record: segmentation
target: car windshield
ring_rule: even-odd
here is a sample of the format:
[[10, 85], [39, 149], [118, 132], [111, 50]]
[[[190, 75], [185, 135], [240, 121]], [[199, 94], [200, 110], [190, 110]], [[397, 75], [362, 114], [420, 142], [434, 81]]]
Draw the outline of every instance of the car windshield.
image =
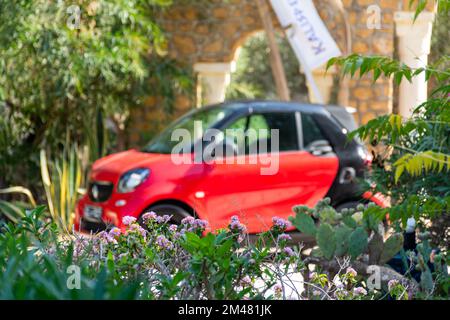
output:
[[145, 152], [152, 153], [170, 154], [173, 150], [175, 146], [179, 146], [181, 139], [179, 133], [183, 135], [187, 134], [190, 138], [181, 140], [191, 145], [198, 139], [203, 137], [205, 130], [213, 127], [220, 121], [228, 116], [232, 112], [231, 108], [221, 105], [219, 106], [196, 110], [189, 113], [173, 123], [159, 135], [154, 138], [149, 144], [141, 150]]

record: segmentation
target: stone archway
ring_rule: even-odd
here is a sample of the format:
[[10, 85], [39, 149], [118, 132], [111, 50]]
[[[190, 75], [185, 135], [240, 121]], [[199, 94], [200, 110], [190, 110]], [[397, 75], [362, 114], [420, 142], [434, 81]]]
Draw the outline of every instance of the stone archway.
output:
[[[192, 65], [198, 76], [200, 93], [196, 96], [204, 96], [207, 104], [223, 101], [226, 87], [230, 79], [230, 75], [234, 70], [237, 50], [252, 34], [262, 31], [263, 27], [255, 1], [249, 0], [231, 0], [225, 3], [221, 1], [212, 1], [208, 4], [194, 5], [179, 5], [170, 9], [159, 21], [165, 30], [169, 32], [170, 43], [169, 52], [172, 58], [186, 61]], [[342, 16], [336, 13], [333, 7], [325, 1], [315, 1], [317, 9], [341, 48], [345, 47], [345, 29]], [[326, 74], [324, 70], [316, 70], [314, 76], [322, 89], [324, 96], [329, 97], [333, 82], [333, 76], [331, 72]], [[271, 11], [272, 19], [277, 29], [281, 31], [278, 21], [273, 11]], [[196, 105], [200, 105], [199, 100]]]
[[[210, 98], [218, 101], [224, 96], [222, 86], [226, 85], [232, 70], [236, 50], [249, 35], [263, 28], [254, 0], [211, 0], [206, 3], [186, 5], [173, 5], [157, 20], [165, 31], [169, 40], [168, 52], [171, 57], [193, 67], [201, 81], [206, 79], [214, 89]], [[408, 11], [408, 0], [397, 1], [377, 0], [342, 0], [352, 30], [352, 53], [393, 56], [394, 50], [395, 25], [394, 16], [398, 11]], [[393, 101], [393, 79], [379, 79], [374, 85], [368, 75], [361, 79], [349, 81], [349, 105], [357, 109], [356, 120], [360, 123], [365, 123], [376, 116], [392, 112]], [[131, 144], [137, 144], [142, 138], [142, 131], [151, 129], [157, 133], [173, 116], [164, 115], [158, 106], [158, 99], [149, 98], [145, 108], [133, 112], [132, 117]], [[314, 0], [320, 15], [343, 52], [346, 46], [344, 21], [341, 15], [331, 4], [333, 0]], [[195, 102], [183, 97], [178, 97], [174, 117], [195, 106]], [[329, 73], [326, 77], [323, 70], [316, 70], [314, 76], [317, 82], [322, 83], [323, 88], [331, 89], [333, 85]], [[369, 29], [368, 22], [371, 13], [367, 9], [372, 6], [379, 7], [380, 17], [379, 26]], [[278, 21], [272, 12], [274, 22]]]

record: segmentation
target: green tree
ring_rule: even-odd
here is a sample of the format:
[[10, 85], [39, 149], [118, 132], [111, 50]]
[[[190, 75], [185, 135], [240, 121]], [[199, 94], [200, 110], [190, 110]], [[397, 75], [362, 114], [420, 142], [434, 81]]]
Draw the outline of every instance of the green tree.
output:
[[[435, 85], [429, 99], [416, 108], [411, 118], [406, 119], [394, 114], [384, 116], [374, 119], [350, 135], [356, 135], [370, 143], [383, 145], [385, 151], [376, 162], [368, 185], [369, 189], [375, 183], [374, 192], [380, 191], [392, 199], [392, 207], [387, 209], [371, 208], [365, 214], [376, 214], [381, 218], [389, 213], [391, 220], [405, 223], [410, 216], [427, 223], [430, 219], [434, 222], [431, 229], [436, 244], [440, 244], [444, 248], [448, 248], [450, 221], [449, 217], [450, 207], [450, 106], [449, 101], [450, 85], [449, 56], [443, 54], [438, 58], [434, 57], [431, 64], [423, 68], [413, 69], [403, 63], [387, 57], [375, 56], [363, 56], [354, 54], [347, 57], [329, 60], [328, 66], [339, 65], [346, 74], [362, 76], [370, 73], [375, 81], [381, 76], [392, 77], [397, 85], [404, 81], [409, 81], [417, 75], [425, 73], [426, 81], [433, 81]], [[439, 2], [440, 15], [447, 15], [450, 8], [447, 2]], [[423, 10], [427, 1], [420, 0], [417, 9], [417, 15]]]
[[54, 152], [61, 150], [67, 138], [71, 141], [90, 146], [91, 160], [105, 154], [105, 117], [110, 119], [119, 135], [124, 129], [130, 108], [140, 106], [146, 96], [157, 93], [165, 97], [166, 107], [170, 108], [176, 94], [191, 89], [191, 75], [175, 62], [165, 58], [166, 41], [162, 31], [154, 21], [155, 15], [164, 7], [170, 5], [171, 0], [124, 0], [82, 1], [13, 0], [0, 2], [0, 167], [2, 184], [16, 183], [22, 184], [37, 176], [38, 150], [44, 147]]
[[[240, 55], [237, 61], [237, 68], [236, 72], [232, 74], [232, 81], [227, 91], [227, 99], [277, 99], [277, 94], [270, 63], [269, 51], [267, 39], [264, 33], [258, 33], [248, 39], [241, 49]], [[304, 75], [300, 71], [300, 66], [298, 61], [288, 42], [284, 37], [277, 35], [277, 40], [284, 65], [289, 88], [292, 96], [292, 100], [301, 101], [308, 101], [308, 91]]]

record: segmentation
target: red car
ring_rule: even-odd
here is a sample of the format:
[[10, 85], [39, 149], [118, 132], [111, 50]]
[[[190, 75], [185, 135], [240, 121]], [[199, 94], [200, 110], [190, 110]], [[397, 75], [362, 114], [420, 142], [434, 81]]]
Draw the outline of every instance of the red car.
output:
[[[287, 219], [292, 213], [292, 206], [303, 204], [312, 207], [322, 198], [330, 197], [334, 208], [353, 207], [362, 202], [373, 201], [382, 205], [381, 200], [368, 194], [362, 194], [356, 180], [363, 177], [366, 169], [370, 162], [370, 157], [363, 145], [355, 140], [348, 140], [346, 133], [356, 128], [353, 118], [344, 108], [339, 107], [263, 101], [225, 103], [192, 111], [174, 123], [141, 150], [131, 150], [102, 158], [94, 163], [87, 194], [77, 204], [75, 228], [81, 231], [98, 231], [113, 226], [123, 228], [122, 221], [123, 216], [140, 217], [144, 212], [153, 211], [160, 215], [169, 214], [175, 223], [188, 216], [194, 216], [208, 221], [211, 230], [226, 227], [232, 216], [237, 215], [252, 234], [269, 230], [274, 216]], [[216, 146], [215, 152], [222, 149], [233, 153], [213, 154], [207, 161], [197, 156], [209, 147]], [[234, 129], [231, 134], [238, 131], [245, 134], [241, 144], [230, 138], [226, 129]], [[207, 130], [224, 133], [221, 138], [206, 139]], [[194, 136], [194, 140], [181, 143], [177, 132]]]

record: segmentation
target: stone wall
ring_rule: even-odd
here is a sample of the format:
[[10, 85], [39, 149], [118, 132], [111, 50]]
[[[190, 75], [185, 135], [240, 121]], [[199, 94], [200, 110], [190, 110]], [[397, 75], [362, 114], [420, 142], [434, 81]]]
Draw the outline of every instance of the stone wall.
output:
[[[207, 4], [189, 5], [176, 5], [167, 10], [158, 20], [167, 34], [169, 42], [168, 54], [173, 58], [193, 66], [197, 63], [220, 62], [230, 62], [235, 60], [237, 50], [250, 35], [263, 29], [256, 4], [254, 0], [212, 0]], [[394, 12], [406, 8], [407, 0], [400, 1], [388, 0], [342, 0], [348, 13], [352, 34], [352, 51], [356, 53], [392, 56], [394, 52]], [[393, 87], [392, 80], [386, 79], [379, 79], [375, 84], [366, 77], [361, 80], [350, 80], [350, 106], [357, 108], [356, 121], [364, 123], [378, 115], [392, 112], [393, 96]], [[175, 115], [166, 115], [158, 106], [158, 98], [149, 98], [145, 108], [134, 111], [132, 115], [133, 124], [130, 138], [132, 144], [138, 144], [148, 136], [159, 131], [173, 118], [185, 112], [194, 106], [195, 102], [184, 97], [180, 97], [177, 102]], [[345, 38], [346, 30], [342, 15], [330, 4], [334, 1], [314, 1], [320, 14], [342, 51], [346, 53], [346, 43]], [[380, 8], [381, 24], [379, 29], [369, 29], [367, 23], [370, 15], [367, 11], [369, 6], [375, 5]], [[272, 11], [273, 21], [277, 21]]]

